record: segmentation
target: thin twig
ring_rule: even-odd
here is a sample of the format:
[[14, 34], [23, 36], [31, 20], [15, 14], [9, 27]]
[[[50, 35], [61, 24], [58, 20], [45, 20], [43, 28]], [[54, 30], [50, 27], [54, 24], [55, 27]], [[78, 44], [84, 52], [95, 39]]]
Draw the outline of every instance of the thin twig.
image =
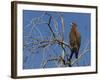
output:
[[62, 27], [62, 41], [64, 41], [64, 28], [65, 24], [64, 26], [64, 20], [61, 14], [59, 12], [58, 16], [59, 15], [61, 21]]
[[51, 58], [45, 61], [44, 60], [43, 69], [45, 67], [49, 60], [50, 61], [58, 61], [59, 59], [59, 57], [55, 57], [57, 58]]

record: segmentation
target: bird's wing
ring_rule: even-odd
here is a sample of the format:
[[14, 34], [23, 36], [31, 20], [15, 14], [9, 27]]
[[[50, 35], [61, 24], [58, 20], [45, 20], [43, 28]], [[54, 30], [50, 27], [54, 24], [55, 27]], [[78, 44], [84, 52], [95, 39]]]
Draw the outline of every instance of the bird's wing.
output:
[[76, 37], [74, 32], [72, 30], [69, 35], [69, 38], [70, 46], [73, 47], [76, 41]]
[[79, 32], [77, 32], [77, 42], [78, 48], [80, 48], [81, 42], [81, 36]]

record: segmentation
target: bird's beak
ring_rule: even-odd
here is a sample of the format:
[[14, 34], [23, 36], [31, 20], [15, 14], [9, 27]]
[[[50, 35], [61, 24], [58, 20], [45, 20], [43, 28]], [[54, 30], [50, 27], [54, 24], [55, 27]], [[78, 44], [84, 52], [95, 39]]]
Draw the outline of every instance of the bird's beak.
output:
[[74, 24], [70, 23], [70, 27], [71, 26]]

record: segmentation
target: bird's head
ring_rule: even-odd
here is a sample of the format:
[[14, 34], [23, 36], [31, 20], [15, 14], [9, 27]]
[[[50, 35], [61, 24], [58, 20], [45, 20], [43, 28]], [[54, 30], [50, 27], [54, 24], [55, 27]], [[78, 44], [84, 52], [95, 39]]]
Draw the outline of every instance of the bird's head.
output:
[[70, 27], [77, 27], [77, 24], [74, 22], [73, 21], [70, 25], [72, 26]]
[[73, 22], [71, 24], [71, 29], [72, 31], [76, 31], [77, 29], [77, 24]]

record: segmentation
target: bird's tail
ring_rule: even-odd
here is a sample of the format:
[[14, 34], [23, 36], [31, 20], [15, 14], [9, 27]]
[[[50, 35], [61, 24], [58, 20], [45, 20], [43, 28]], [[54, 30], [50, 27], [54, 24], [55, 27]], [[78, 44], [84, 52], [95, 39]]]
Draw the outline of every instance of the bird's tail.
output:
[[79, 51], [78, 50], [75, 54], [76, 59], [78, 59], [78, 55]]

